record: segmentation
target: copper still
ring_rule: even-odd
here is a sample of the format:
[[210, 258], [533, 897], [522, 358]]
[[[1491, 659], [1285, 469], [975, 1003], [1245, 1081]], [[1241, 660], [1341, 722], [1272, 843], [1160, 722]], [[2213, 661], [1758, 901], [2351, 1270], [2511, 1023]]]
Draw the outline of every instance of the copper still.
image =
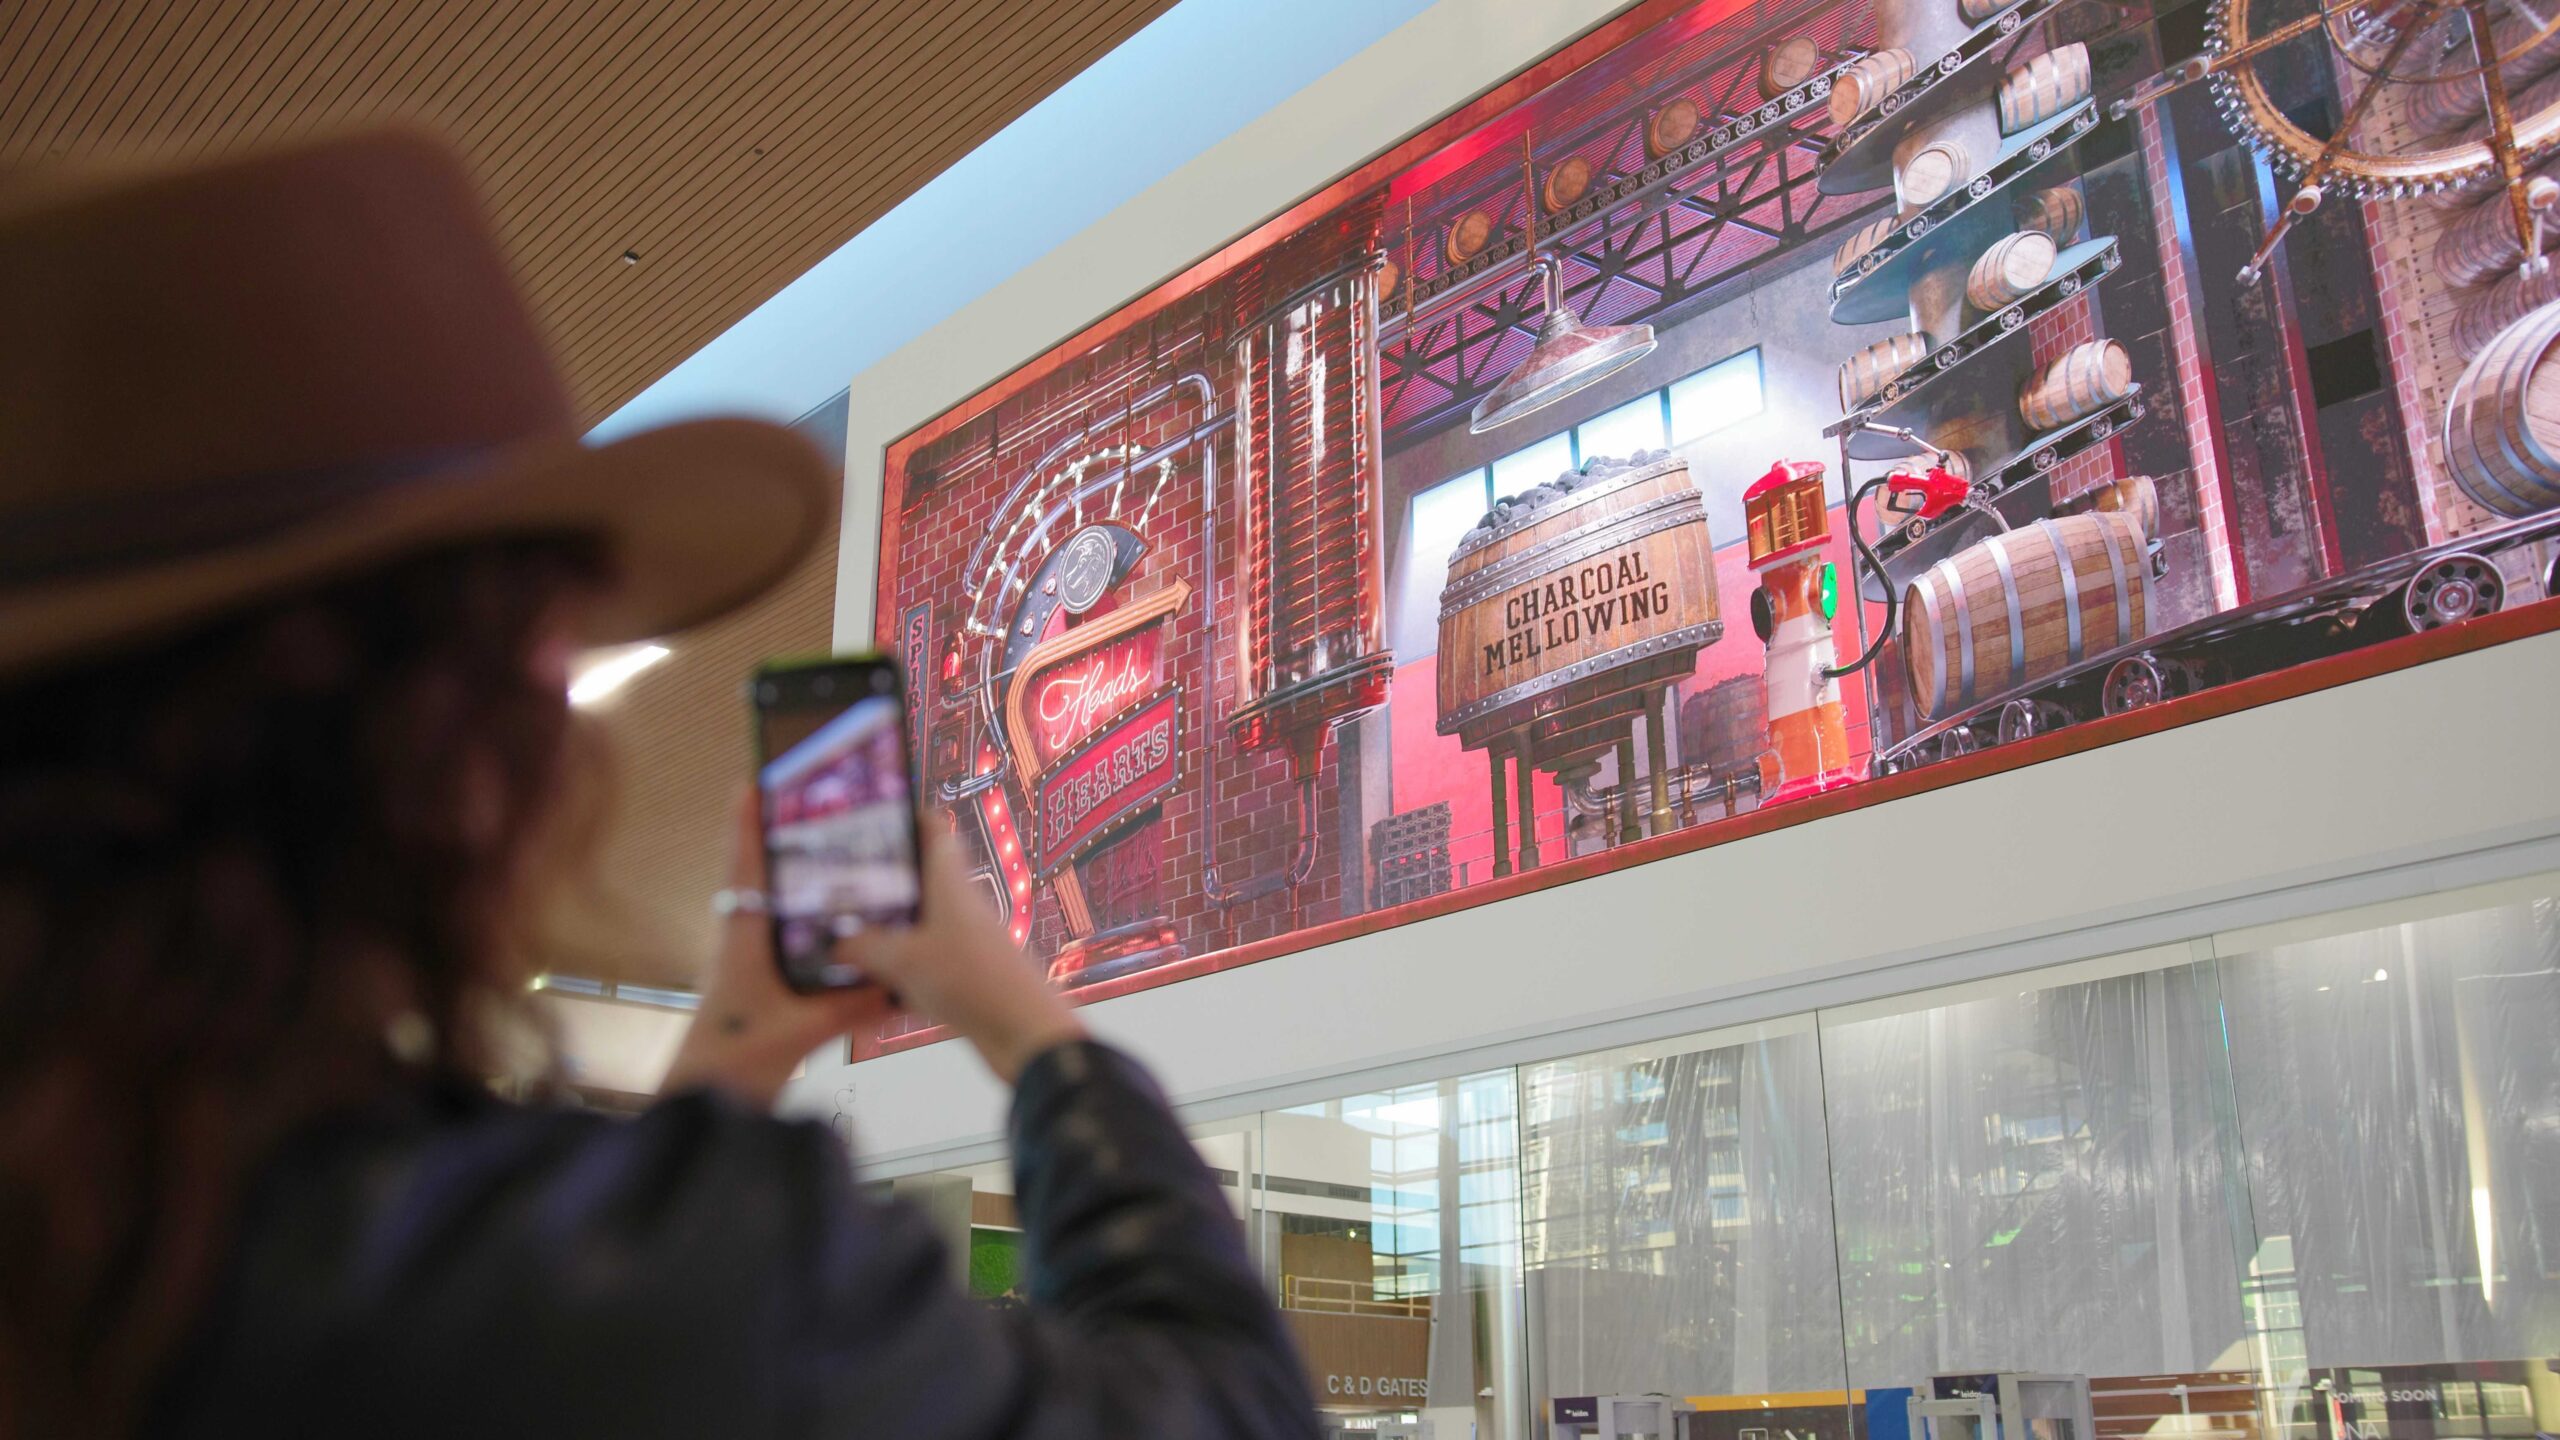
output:
[[1242, 750], [1287, 749], [1297, 784], [1299, 836], [1286, 883], [1297, 886], [1312, 872], [1317, 829], [1314, 804], [1324, 742], [1333, 729], [1384, 704], [1394, 665], [1384, 634], [1380, 545], [1381, 439], [1378, 406], [1376, 200], [1278, 243], [1246, 266], [1236, 282], [1234, 470], [1236, 706], [1226, 725]]

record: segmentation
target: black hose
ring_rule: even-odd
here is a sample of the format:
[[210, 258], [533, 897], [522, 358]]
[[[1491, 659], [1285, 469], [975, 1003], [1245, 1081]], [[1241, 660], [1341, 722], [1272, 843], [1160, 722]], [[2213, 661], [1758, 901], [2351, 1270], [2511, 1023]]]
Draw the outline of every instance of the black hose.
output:
[[[1891, 476], [1871, 480], [1854, 492], [1845, 512], [1845, 520], [1855, 549], [1878, 579], [1885, 594], [1885, 614], [1881, 626], [1864, 653], [1848, 665], [1827, 668], [1823, 673], [1824, 679], [1838, 679], [1862, 669], [1873, 663], [1887, 639], [1894, 633], [1898, 604], [1898, 596], [1879, 559], [1865, 537], [1859, 523], [1860, 507], [1875, 491], [1889, 485]], [[1850, 604], [1863, 604], [1857, 582], [1854, 576], [1850, 587]]]

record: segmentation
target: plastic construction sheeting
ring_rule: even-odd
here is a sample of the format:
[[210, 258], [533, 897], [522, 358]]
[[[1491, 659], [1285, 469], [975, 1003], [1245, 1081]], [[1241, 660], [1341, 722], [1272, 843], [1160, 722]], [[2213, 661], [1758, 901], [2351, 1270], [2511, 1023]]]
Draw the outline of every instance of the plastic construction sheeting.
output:
[[1823, 1042], [1851, 1386], [1921, 1385], [1936, 1374], [2021, 1370], [2102, 1375], [2185, 1373], [2245, 1366], [2228, 1126], [2217, 1124], [2217, 1086], [2227, 1091], [2209, 967], [2188, 967], [2099, 980], [1982, 999], [1825, 1026]]
[[2278, 1321], [2299, 1309], [2299, 1351], [2312, 1368], [2519, 1359], [2560, 1354], [2560, 992], [2560, 905], [2545, 899], [2275, 948], [2223, 962], [2239, 1126], [2246, 1140], [2260, 1284]]
[[1839, 1305], [1815, 1036], [1809, 1025], [1791, 1036], [1648, 1058], [1609, 1053], [1531, 1067], [1523, 1072], [1523, 1206], [1533, 1375], [1540, 1395], [1675, 1392], [1742, 1395], [1839, 1389], [1842, 1383]]

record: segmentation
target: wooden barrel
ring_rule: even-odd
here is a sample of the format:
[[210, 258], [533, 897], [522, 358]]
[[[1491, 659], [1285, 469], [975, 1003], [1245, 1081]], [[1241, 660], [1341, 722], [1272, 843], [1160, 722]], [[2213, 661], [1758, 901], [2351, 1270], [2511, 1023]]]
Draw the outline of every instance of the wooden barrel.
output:
[[1971, 160], [1960, 140], [1916, 136], [1897, 149], [1895, 180], [1898, 197], [1906, 208], [1918, 209], [1933, 203], [1963, 185], [1971, 176]]
[[1992, 18], [2002, 10], [2018, 2], [2018, 0], [1959, 0], [1959, 12], [1966, 22], [1978, 25]]
[[1891, 336], [1867, 346], [1842, 363], [1839, 370], [1839, 392], [1843, 413], [1854, 410], [1883, 389], [1886, 384], [1925, 357], [1929, 346], [1928, 336], [1911, 333]]
[[1764, 672], [1756, 669], [1721, 680], [1682, 701], [1678, 714], [1679, 753], [1683, 764], [1703, 768], [1713, 779], [1722, 780], [1755, 770], [1761, 754], [1769, 749]]
[[1474, 210], [1461, 215], [1449, 225], [1444, 253], [1451, 264], [1462, 264], [1480, 253], [1489, 245], [1495, 230], [1495, 222], [1491, 214], [1483, 210]]
[[2554, 343], [2560, 343], [2560, 303], [2535, 309], [2497, 334], [2468, 366], [2450, 394], [2442, 439], [2448, 466], [2461, 492], [2485, 509], [2502, 516], [2521, 517], [2560, 505], [2560, 361], [2553, 360]]
[[1689, 657], [1721, 633], [1716, 574], [1704, 505], [1684, 459], [1654, 451], [1627, 461], [1598, 460], [1497, 504], [1493, 513], [1462, 537], [1452, 554], [1439, 614], [1438, 731], [1473, 745], [1526, 721], [1542, 699], [1552, 706], [1560, 692], [1606, 697], [1614, 674], [1626, 670], [1650, 684], [1668, 683], [1663, 666], [1689, 674]]
[[2560, 264], [2512, 272], [2466, 302], [2454, 315], [2451, 334], [2457, 351], [2467, 360], [2478, 355], [2503, 330], [2536, 309], [2560, 298]]
[[2052, 237], [2033, 229], [2016, 232], [1997, 241], [1979, 256], [1967, 276], [1966, 298], [1978, 311], [1999, 311], [2044, 283], [2051, 276], [2058, 249]]
[[[2549, 73], [2560, 61], [2560, 27], [2538, 36], [2539, 23], [2516, 10], [2504, 10], [2492, 21], [2491, 31], [2496, 52], [2507, 57], [2501, 67], [2511, 95], [2527, 87], [2525, 83]], [[2410, 91], [2408, 116], [2410, 127], [2420, 135], [2435, 135], [2458, 128], [2486, 114], [2485, 89], [2478, 75], [2466, 75], [2436, 83], [2402, 87]], [[2469, 66], [2467, 47], [2448, 56], [2443, 67]], [[2538, 108], [2526, 101], [2513, 108], [2519, 119]]]
[[2037, 372], [2021, 390], [2019, 404], [2021, 417], [2034, 430], [2052, 430], [2076, 421], [2131, 393], [2132, 369], [2128, 352], [2115, 340], [2098, 340], [2076, 345]]
[[2092, 512], [2122, 514], [2133, 520], [2146, 540], [2159, 538], [2159, 505], [2156, 482], [2148, 475], [2134, 475], [2115, 478], [2102, 484], [2082, 498]]
[[1646, 134], [1649, 154], [1657, 157], [1679, 149], [1695, 135], [1700, 126], [1700, 112], [1696, 102], [1686, 97], [1679, 97], [1656, 109], [1648, 121]]
[[2021, 198], [2016, 208], [2020, 228], [2042, 232], [2054, 241], [2057, 247], [2066, 247], [2073, 243], [2080, 230], [2084, 214], [2084, 199], [2077, 186], [2065, 184], [2031, 192]]
[[1542, 187], [1542, 196], [1546, 209], [1552, 213], [1567, 210], [1589, 191], [1593, 172], [1590, 161], [1582, 155], [1568, 156], [1549, 169]]
[[1763, 100], [1775, 99], [1811, 79], [1823, 69], [1821, 48], [1808, 36], [1798, 35], [1774, 46], [1764, 55], [1758, 78], [1759, 90]]
[[1892, 232], [1897, 217], [1888, 213], [1851, 233], [1835, 251], [1834, 266], [1835, 277], [1847, 275], [1856, 263]]
[[1375, 286], [1376, 293], [1382, 303], [1395, 299], [1398, 287], [1404, 278], [1401, 267], [1394, 258], [1390, 257], [1381, 261], [1376, 275]]
[[2041, 520], [1967, 547], [1923, 572], [1906, 588], [1900, 636], [1915, 705], [1935, 720], [2139, 638], [2145, 633], [2147, 566], [2144, 539], [2132, 517], [2117, 513], [2093, 513]]
[[[2467, 286], [2488, 283], [2514, 270], [2524, 260], [2524, 244], [2518, 236], [2505, 192], [2499, 192], [2476, 208], [2461, 215], [2442, 231], [2434, 253], [2438, 272], [2451, 284]], [[2549, 187], [2555, 183], [2550, 177], [2536, 176], [2528, 187]], [[2560, 236], [2546, 225], [2545, 249]]]
[[1852, 62], [1835, 78], [1828, 105], [1835, 125], [1846, 126], [1878, 106], [1885, 97], [1911, 80], [1915, 72], [1915, 59], [1909, 50], [1895, 47], [1874, 50]]
[[2090, 61], [2085, 43], [2075, 42], [2047, 52], [2010, 71], [2000, 86], [1997, 99], [2000, 128], [2005, 135], [2017, 133], [2067, 110], [2089, 96], [2091, 83]]

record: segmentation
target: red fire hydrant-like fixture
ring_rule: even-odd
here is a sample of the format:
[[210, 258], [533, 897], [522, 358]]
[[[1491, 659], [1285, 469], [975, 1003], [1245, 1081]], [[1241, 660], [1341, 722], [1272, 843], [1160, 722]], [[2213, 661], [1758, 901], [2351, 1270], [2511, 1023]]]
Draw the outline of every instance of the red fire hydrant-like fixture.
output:
[[1763, 798], [1763, 804], [1777, 804], [1843, 786], [1853, 781], [1832, 629], [1840, 594], [1838, 571], [1822, 554], [1830, 540], [1824, 482], [1825, 468], [1819, 462], [1779, 462], [1744, 493], [1750, 564], [1761, 580], [1751, 599], [1754, 628], [1767, 647], [1765, 679], [1770, 738], [1780, 780]]

